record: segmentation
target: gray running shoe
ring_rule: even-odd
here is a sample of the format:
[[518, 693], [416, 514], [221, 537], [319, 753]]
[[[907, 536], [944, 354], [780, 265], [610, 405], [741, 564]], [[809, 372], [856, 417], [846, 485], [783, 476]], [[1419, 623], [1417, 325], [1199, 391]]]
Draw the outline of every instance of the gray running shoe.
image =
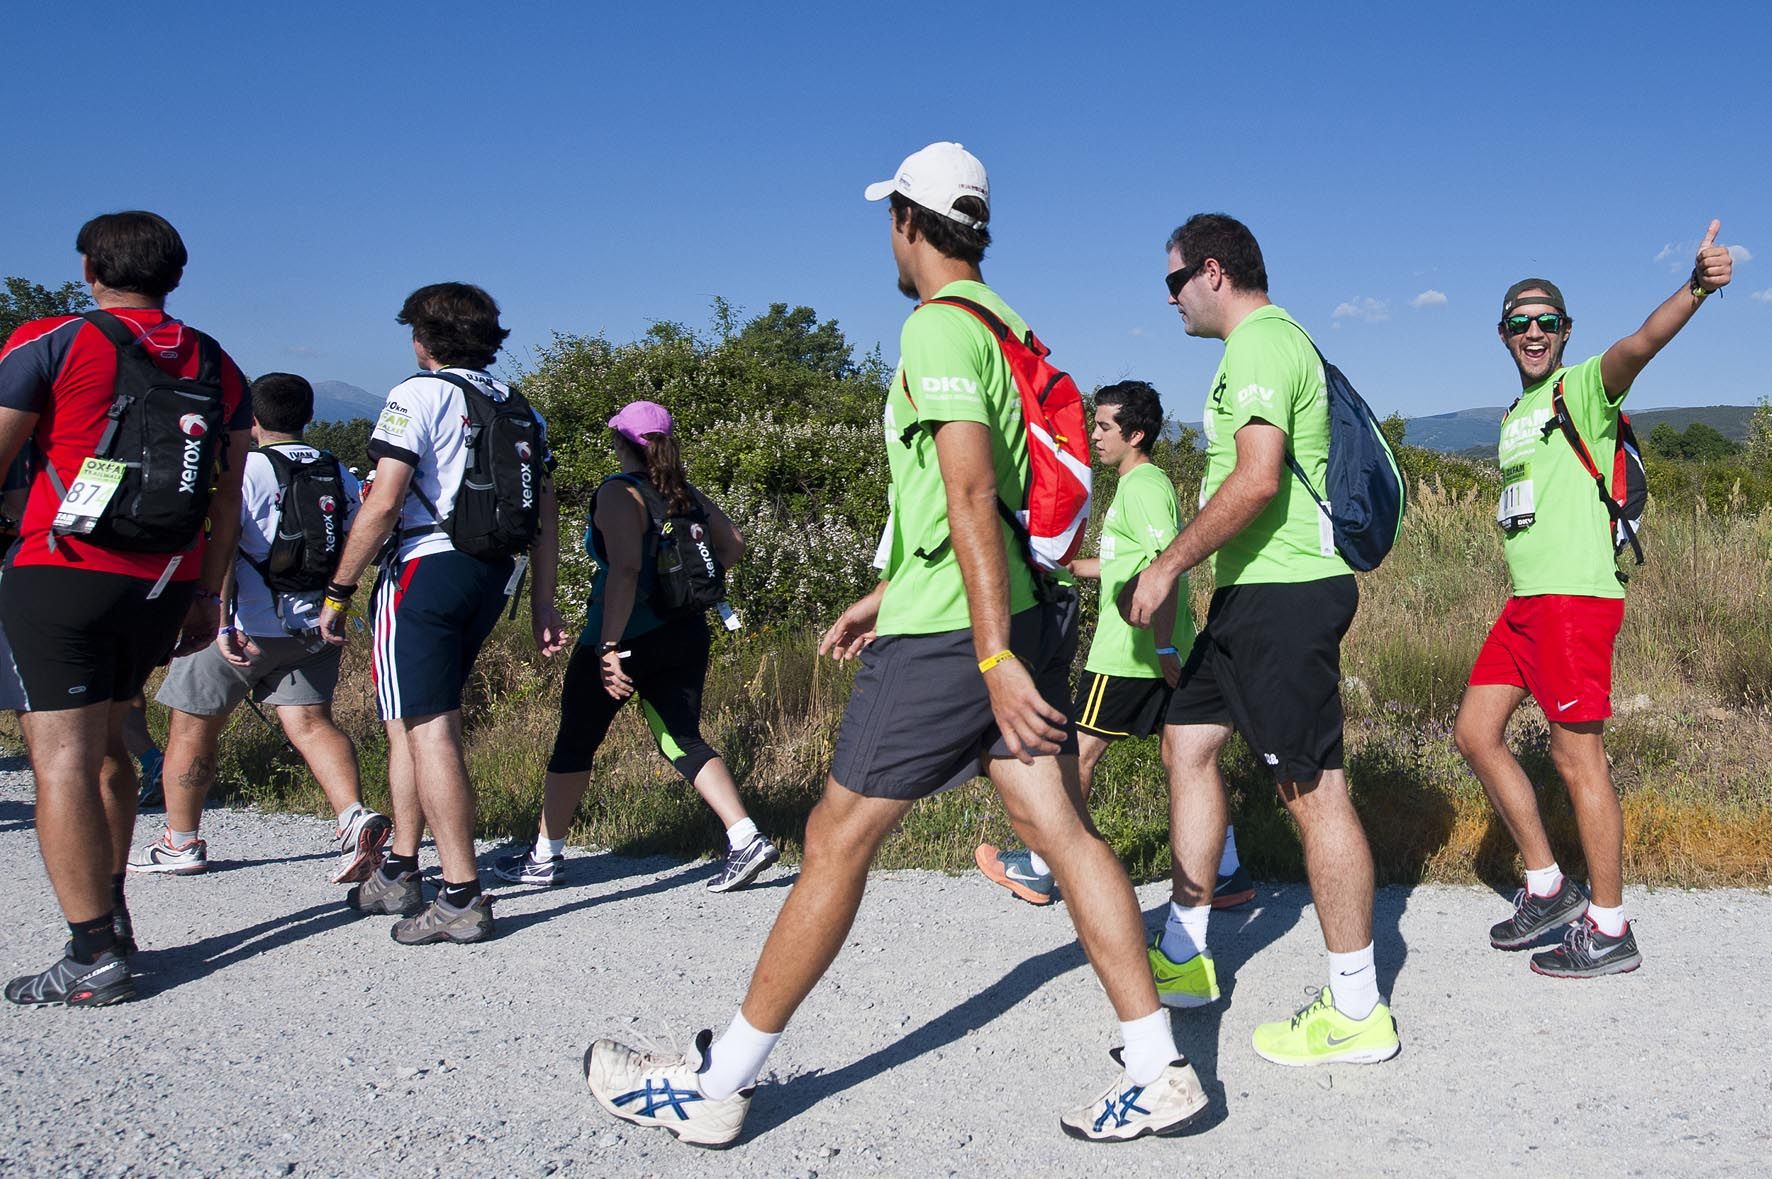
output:
[[362, 884], [352, 888], [347, 895], [346, 902], [350, 907], [365, 915], [391, 915], [409, 917], [419, 913], [425, 906], [418, 872], [403, 873], [397, 880], [389, 881], [379, 869], [369, 874]]
[[392, 939], [406, 945], [420, 945], [441, 942], [473, 943], [490, 939], [495, 934], [491, 906], [492, 897], [484, 895], [477, 896], [464, 907], [451, 906], [440, 894], [430, 906], [418, 914], [396, 923], [391, 930]]
[[135, 993], [132, 979], [124, 956], [112, 950], [102, 954], [91, 964], [80, 963], [71, 956], [72, 946], [70, 942], [67, 954], [59, 961], [40, 974], [18, 977], [4, 987], [5, 998], [15, 1004], [34, 1006], [61, 1004], [69, 1006], [105, 1006], [133, 999]]
[[1511, 950], [1528, 947], [1549, 930], [1574, 921], [1585, 912], [1587, 898], [1578, 884], [1565, 876], [1557, 893], [1547, 897], [1535, 896], [1522, 887], [1514, 896], [1515, 913], [1512, 917], [1493, 926], [1490, 933], [1492, 947]]
[[779, 850], [764, 836], [760, 834], [751, 839], [743, 848], [729, 850], [721, 872], [707, 884], [708, 891], [720, 893], [737, 889], [749, 884], [764, 870], [779, 860]]
[[163, 828], [159, 837], [137, 850], [129, 857], [126, 867], [128, 872], [180, 875], [200, 874], [207, 870], [206, 840], [195, 838], [183, 845], [175, 846], [171, 841], [171, 832]]
[[516, 853], [496, 858], [493, 870], [495, 876], [508, 882], [551, 887], [559, 883], [564, 860], [563, 854], [546, 860], [537, 860], [531, 847]]
[[1529, 967], [1538, 974], [1556, 978], [1590, 978], [1633, 971], [1641, 965], [1642, 958], [1628, 922], [1622, 936], [1610, 937], [1601, 933], [1591, 920], [1584, 919], [1570, 929], [1562, 945], [1532, 956]]
[[362, 882], [378, 868], [383, 858], [383, 849], [392, 833], [392, 821], [378, 813], [365, 809], [357, 814], [348, 828], [335, 831], [337, 854], [337, 868], [331, 878], [333, 884]]

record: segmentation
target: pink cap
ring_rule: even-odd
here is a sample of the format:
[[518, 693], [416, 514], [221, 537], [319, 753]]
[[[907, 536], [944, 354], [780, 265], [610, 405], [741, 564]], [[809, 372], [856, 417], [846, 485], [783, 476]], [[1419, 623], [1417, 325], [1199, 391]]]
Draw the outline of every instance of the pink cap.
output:
[[671, 415], [663, 406], [651, 401], [635, 401], [621, 408], [610, 420], [608, 424], [626, 439], [642, 449], [646, 446], [648, 435], [657, 434], [669, 435], [672, 431], [673, 424]]

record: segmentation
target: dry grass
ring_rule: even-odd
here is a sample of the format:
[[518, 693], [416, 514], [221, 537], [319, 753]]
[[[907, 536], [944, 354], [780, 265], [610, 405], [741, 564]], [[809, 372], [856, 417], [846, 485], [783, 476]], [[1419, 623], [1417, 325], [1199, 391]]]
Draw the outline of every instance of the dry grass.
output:
[[[1772, 790], [1764, 767], [1772, 760], [1772, 510], [1758, 515], [1651, 517], [1648, 565], [1635, 572], [1615, 670], [1616, 717], [1607, 735], [1626, 818], [1628, 880], [1669, 885], [1765, 885], [1772, 881]], [[1505, 572], [1487, 498], [1448, 496], [1429, 487], [1418, 494], [1402, 544], [1378, 573], [1362, 577], [1361, 611], [1345, 648], [1350, 776], [1383, 881], [1511, 881], [1518, 870], [1513, 848], [1451, 743], [1451, 725], [1468, 667], [1506, 594]], [[814, 656], [814, 635], [764, 626], [716, 641], [703, 733], [731, 764], [758, 821], [794, 854], [822, 784], [852, 673]], [[466, 719], [483, 835], [532, 836], [565, 659], [540, 664], [522, 627], [505, 622], [487, 646], [470, 687]], [[723, 846], [717, 822], [654, 750], [636, 711], [628, 709], [614, 725], [572, 834], [575, 842], [636, 853], [708, 854]], [[1167, 805], [1155, 741], [1115, 745], [1097, 774], [1096, 821], [1139, 878], [1167, 873]], [[1011, 837], [989, 787], [977, 783], [919, 806], [881, 852], [880, 865], [965, 869], [977, 842]], [[260, 805], [318, 812], [325, 806], [303, 767], [244, 709], [224, 741], [222, 773], [228, 793]], [[1263, 772], [1235, 741], [1226, 768], [1243, 857], [1263, 879], [1300, 879], [1303, 863], [1295, 832]], [[1538, 785], [1560, 861], [1578, 873], [1582, 863], [1567, 800], [1550, 764], [1545, 719], [1530, 703], [1513, 722], [1512, 743]], [[374, 718], [364, 641], [349, 648], [336, 712], [361, 749], [370, 800], [385, 803], [385, 741]], [[1197, 577], [1193, 589], [1200, 618], [1211, 588]]]

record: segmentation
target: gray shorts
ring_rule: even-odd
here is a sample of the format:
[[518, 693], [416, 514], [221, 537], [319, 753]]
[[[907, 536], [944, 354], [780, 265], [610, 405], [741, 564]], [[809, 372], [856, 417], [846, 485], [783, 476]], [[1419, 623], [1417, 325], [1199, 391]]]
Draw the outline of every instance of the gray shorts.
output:
[[192, 655], [175, 659], [155, 699], [162, 705], [195, 716], [221, 716], [235, 709], [250, 694], [255, 701], [281, 707], [327, 704], [333, 700], [339, 674], [341, 649], [325, 644], [313, 651], [309, 640], [292, 637], [254, 637], [254, 643], [262, 650], [245, 669], [229, 663], [213, 644]]
[[[1000, 737], [968, 629], [934, 634], [881, 636], [863, 650], [859, 671], [839, 729], [830, 775], [845, 788], [865, 796], [907, 800], [919, 799], [962, 784], [982, 773], [984, 758], [1010, 756]], [[1061, 611], [1057, 604], [1042, 604], [1016, 614], [1011, 621], [1011, 649], [1026, 664], [1046, 702], [1068, 716], [1069, 684]], [[1066, 721], [1063, 754], [1076, 754], [1075, 732]]]

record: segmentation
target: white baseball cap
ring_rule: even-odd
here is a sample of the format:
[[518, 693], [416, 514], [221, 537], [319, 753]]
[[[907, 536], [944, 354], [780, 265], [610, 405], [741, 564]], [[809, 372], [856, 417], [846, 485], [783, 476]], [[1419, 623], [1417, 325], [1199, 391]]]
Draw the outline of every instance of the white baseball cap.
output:
[[896, 191], [921, 206], [971, 228], [982, 228], [986, 223], [953, 210], [954, 202], [963, 197], [974, 197], [989, 207], [988, 179], [983, 164], [959, 143], [942, 141], [930, 144], [907, 157], [901, 164], [894, 178], [869, 184], [863, 192], [868, 201], [879, 201]]

